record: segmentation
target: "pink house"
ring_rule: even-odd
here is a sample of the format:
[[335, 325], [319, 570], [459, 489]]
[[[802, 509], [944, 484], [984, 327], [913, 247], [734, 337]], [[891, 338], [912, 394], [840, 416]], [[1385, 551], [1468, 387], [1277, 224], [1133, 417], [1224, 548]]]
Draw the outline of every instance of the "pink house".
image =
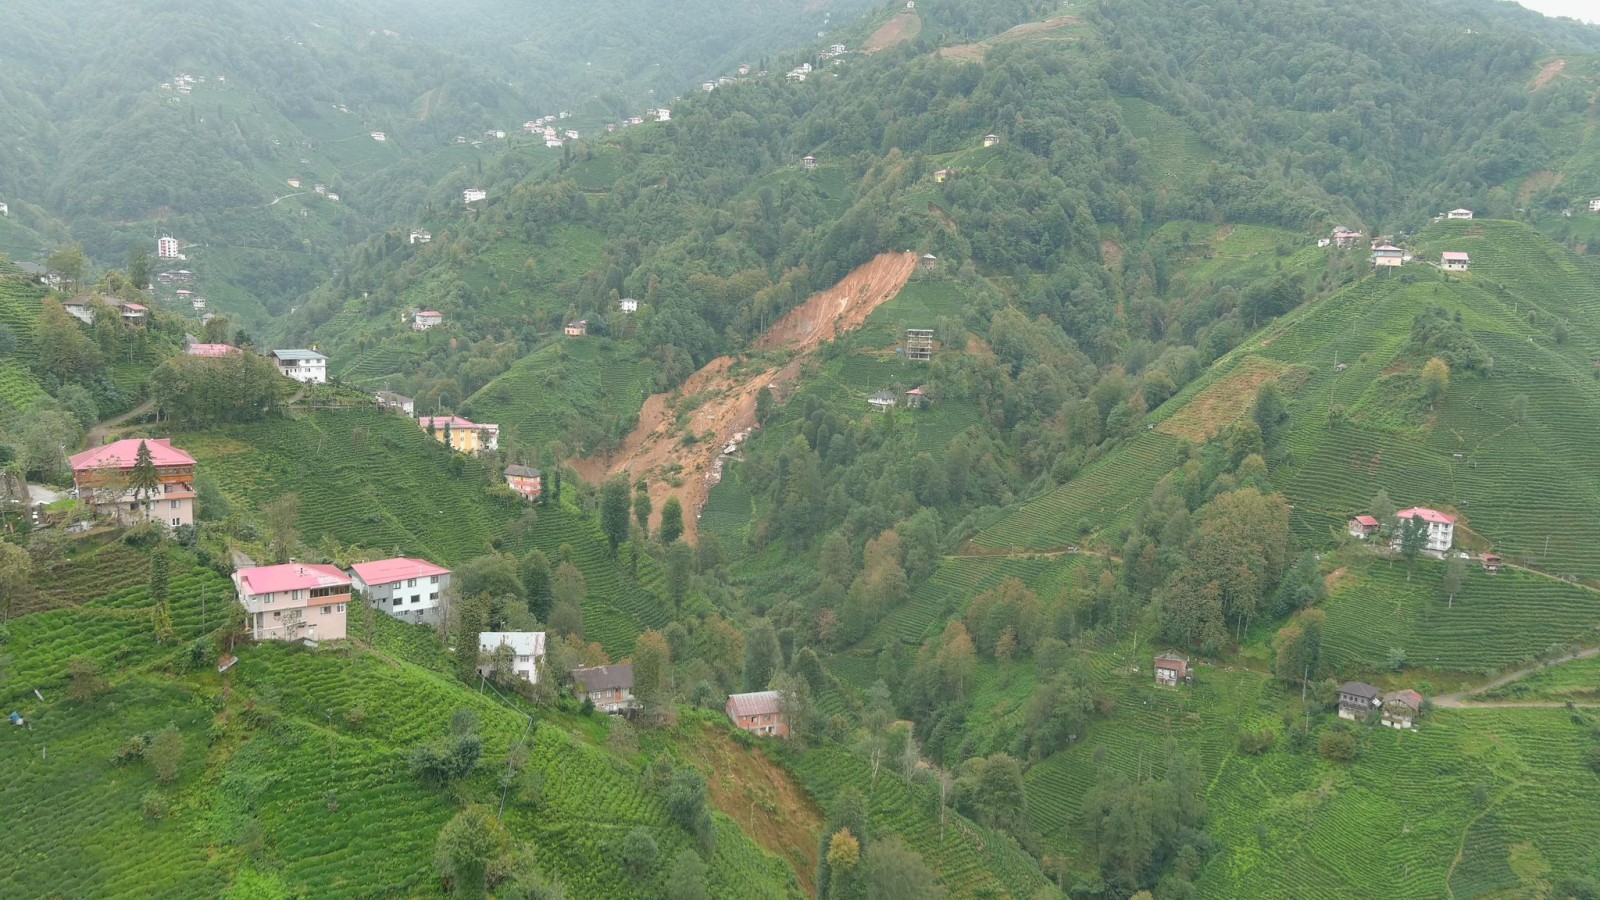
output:
[[240, 603], [244, 606], [254, 640], [335, 640], [346, 638], [347, 605], [351, 602], [352, 580], [334, 566], [292, 563], [239, 569], [232, 576]]
[[1348, 524], [1348, 533], [1353, 537], [1364, 539], [1376, 533], [1379, 529], [1381, 524], [1378, 519], [1370, 515], [1358, 515], [1350, 520]]
[[[195, 459], [172, 445], [169, 438], [122, 440], [73, 455], [70, 462], [79, 496], [101, 513], [125, 521], [149, 520], [175, 527], [193, 524]], [[143, 497], [130, 485], [141, 445], [146, 448], [155, 471], [156, 485]]]

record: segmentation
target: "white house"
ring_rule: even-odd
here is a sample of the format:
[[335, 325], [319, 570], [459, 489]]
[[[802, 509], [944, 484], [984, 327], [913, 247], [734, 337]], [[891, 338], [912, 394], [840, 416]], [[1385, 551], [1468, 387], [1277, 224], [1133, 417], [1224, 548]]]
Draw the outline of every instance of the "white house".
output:
[[387, 138], [386, 133], [379, 131], [370, 132], [370, 137], [374, 140], [380, 142], [386, 142]]
[[387, 410], [393, 410], [401, 412], [410, 417], [415, 417], [415, 399], [389, 391], [379, 391], [373, 396], [379, 408]]
[[487, 676], [492, 668], [492, 656], [500, 646], [509, 646], [512, 652], [512, 668], [514, 676], [534, 684], [538, 683], [537, 663], [545, 656], [546, 636], [545, 632], [485, 632], [479, 634], [480, 663], [477, 668], [481, 675]]
[[635, 313], [638, 308], [638, 301], [633, 298], [622, 298], [619, 302], [620, 311], [627, 314]]
[[1456, 521], [1456, 517], [1428, 508], [1415, 507], [1399, 511], [1396, 515], [1402, 524], [1395, 537], [1395, 547], [1399, 548], [1406, 523], [1410, 520], [1417, 519], [1424, 523], [1426, 530], [1425, 550], [1440, 553], [1448, 552], [1453, 544], [1453, 531]]
[[373, 562], [359, 563], [352, 566], [350, 572], [355, 589], [362, 593], [371, 607], [403, 621], [435, 625], [440, 619], [443, 607], [441, 598], [451, 579], [452, 571], [422, 559], [408, 558], [393, 558]]
[[8, 203], [0, 202], [0, 216], [9, 217], [9, 208]]
[[319, 384], [327, 382], [327, 357], [319, 352], [307, 349], [283, 349], [270, 351], [270, 358], [284, 376], [304, 383]]
[[1447, 212], [1447, 219], [1457, 219], [1468, 220], [1473, 219], [1474, 215], [1472, 210], [1466, 209], [1457, 209]]
[[1600, 197], [1589, 200], [1589, 212], [1600, 212]]
[[177, 240], [170, 236], [164, 236], [158, 239], [158, 258], [165, 259], [180, 259], [179, 244]]
[[409, 238], [408, 242], [411, 244], [426, 244], [431, 242], [432, 238], [431, 233], [423, 229], [412, 229], [409, 234]]
[[487, 196], [486, 190], [478, 189], [465, 189], [463, 192], [464, 202], [467, 204], [485, 200]]
[[712, 81], [708, 81], [701, 84], [701, 90], [708, 93], [714, 91], [717, 86], [716, 82]]
[[1462, 252], [1443, 252], [1441, 260], [1441, 269], [1449, 271], [1466, 271], [1469, 267], [1469, 254]]
[[986, 135], [983, 139], [983, 147], [990, 147], [997, 146], [1001, 141], [1000, 137], [996, 134], [991, 133]]
[[811, 156], [807, 156], [802, 159], [802, 168], [806, 170], [813, 170], [818, 167], [818, 163], [815, 157]]
[[655, 119], [659, 122], [666, 122], [671, 120], [671, 110], [668, 108], [658, 108]]
[[414, 313], [412, 325], [414, 331], [425, 331], [431, 328], [442, 324], [442, 313], [435, 310], [424, 310]]
[[67, 313], [87, 325], [93, 325], [95, 317], [95, 298], [88, 295], [83, 295], [64, 302], [63, 305]]

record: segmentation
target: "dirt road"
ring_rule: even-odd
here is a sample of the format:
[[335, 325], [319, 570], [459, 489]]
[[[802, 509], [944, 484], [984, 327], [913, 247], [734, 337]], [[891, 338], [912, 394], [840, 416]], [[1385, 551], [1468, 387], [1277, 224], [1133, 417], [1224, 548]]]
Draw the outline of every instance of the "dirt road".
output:
[[1434, 707], [1441, 708], [1513, 707], [1538, 708], [1552, 708], [1566, 706], [1564, 702], [1534, 701], [1470, 701], [1472, 697], [1477, 696], [1525, 677], [1546, 668], [1577, 660], [1592, 658], [1600, 654], [1600, 647], [1592, 647], [1565, 656], [1507, 674], [1474, 689], [1438, 696], [1433, 699]]
[[918, 257], [912, 253], [883, 254], [857, 268], [831, 289], [814, 295], [785, 315], [755, 342], [754, 349], [780, 359], [769, 366], [728, 356], [715, 359], [691, 376], [677, 391], [653, 395], [644, 402], [638, 423], [615, 454], [570, 462], [583, 479], [595, 484], [618, 472], [649, 480], [653, 507], [652, 528], [659, 526], [660, 512], [667, 498], [676, 494], [683, 507], [686, 539], [697, 538], [696, 514], [721, 475], [722, 451], [735, 434], [754, 429], [756, 398], [768, 386], [781, 398], [791, 388], [806, 357], [829, 340], [860, 326], [876, 307], [897, 295], [914, 273]]
[[151, 411], [154, 406], [154, 400], [148, 400], [133, 409], [121, 415], [104, 420], [93, 427], [86, 433], [86, 447], [95, 447], [105, 443], [110, 431], [134, 419], [139, 418]]

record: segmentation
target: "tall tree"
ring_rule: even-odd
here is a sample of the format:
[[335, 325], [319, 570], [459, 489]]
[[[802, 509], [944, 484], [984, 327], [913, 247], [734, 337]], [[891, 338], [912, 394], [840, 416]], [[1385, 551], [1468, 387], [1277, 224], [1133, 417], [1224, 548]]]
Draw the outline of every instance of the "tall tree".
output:
[[140, 246], [130, 253], [128, 261], [128, 279], [137, 290], [147, 290], [151, 284], [151, 258], [148, 252], [144, 247]]
[[669, 598], [672, 602], [676, 613], [681, 615], [683, 603], [688, 593], [693, 567], [694, 556], [693, 551], [686, 543], [674, 542], [667, 547], [667, 559], [666, 586]]
[[670, 497], [664, 502], [661, 512], [661, 520], [658, 530], [658, 537], [662, 544], [670, 544], [679, 539], [684, 531], [684, 523], [682, 506], [676, 495]]
[[867, 897], [871, 900], [942, 900], [947, 892], [936, 882], [934, 874], [919, 854], [907, 847], [898, 836], [892, 835], [876, 843], [866, 855], [863, 880]]
[[1457, 555], [1452, 555], [1447, 559], [1443, 582], [1443, 589], [1448, 598], [1447, 608], [1453, 608], [1453, 601], [1464, 585], [1466, 574], [1466, 560]]
[[0, 542], [0, 623], [8, 621], [15, 607], [16, 601], [28, 586], [31, 570], [31, 561], [27, 552], [22, 548], [8, 542]]
[[457, 897], [482, 897], [485, 891], [490, 863], [506, 852], [510, 845], [510, 839], [500, 819], [486, 806], [474, 804], [461, 809], [441, 830], [435, 844], [435, 865], [441, 877]]
[[1435, 406], [1448, 389], [1450, 374], [1449, 366], [1442, 358], [1434, 357], [1425, 364], [1422, 370], [1420, 379], [1424, 394], [1431, 406]]
[[159, 487], [159, 479], [152, 454], [146, 442], [141, 440], [137, 449], [134, 464], [129, 475], [129, 486], [132, 490], [136, 502], [147, 503], [154, 495]]
[[649, 519], [652, 513], [652, 502], [647, 489], [645, 489], [645, 483], [641, 478], [633, 500], [633, 511], [635, 520], [642, 534], [647, 538], [649, 534]]
[[767, 619], [759, 619], [751, 626], [746, 635], [744, 661], [744, 685], [746, 691], [760, 691], [768, 689], [774, 674], [781, 666], [781, 649], [771, 621]]
[[606, 481], [602, 489], [600, 514], [602, 528], [608, 539], [612, 556], [615, 557], [618, 547], [629, 537], [630, 509], [629, 486], [626, 476], [616, 475]]
[[663, 633], [650, 629], [636, 639], [633, 655], [634, 681], [633, 693], [647, 709], [653, 709], [671, 690], [671, 649]]

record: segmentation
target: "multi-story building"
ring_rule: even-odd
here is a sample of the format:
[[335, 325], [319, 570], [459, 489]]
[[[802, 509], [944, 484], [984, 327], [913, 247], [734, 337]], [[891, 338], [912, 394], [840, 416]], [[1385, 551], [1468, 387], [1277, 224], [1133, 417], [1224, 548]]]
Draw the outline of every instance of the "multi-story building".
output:
[[327, 383], [327, 356], [313, 350], [301, 349], [272, 350], [270, 357], [283, 376], [302, 382], [316, 384]]
[[1415, 507], [1395, 513], [1402, 526], [1396, 532], [1394, 542], [1396, 549], [1400, 547], [1406, 525], [1410, 520], [1417, 519], [1423, 523], [1426, 537], [1423, 549], [1431, 552], [1442, 553], [1448, 552], [1453, 544], [1453, 531], [1456, 521], [1456, 517], [1428, 508]]
[[511, 465], [506, 468], [505, 475], [507, 485], [513, 490], [530, 500], [538, 500], [542, 492], [542, 474], [539, 469], [518, 465]]
[[782, 694], [776, 690], [730, 695], [727, 700], [725, 710], [731, 721], [739, 728], [752, 734], [785, 737], [789, 734], [789, 727], [783, 708]]
[[346, 638], [347, 608], [351, 598], [352, 580], [334, 566], [293, 563], [239, 569], [232, 575], [239, 601], [246, 610], [249, 628], [255, 640], [335, 640]]
[[474, 455], [498, 450], [498, 425], [474, 423], [459, 416], [424, 416], [417, 419], [419, 426], [428, 431], [438, 440], [457, 452]]
[[451, 579], [451, 570], [418, 558], [393, 558], [352, 565], [350, 572], [355, 589], [363, 593], [370, 606], [395, 618], [412, 623], [437, 624], [442, 616], [442, 596]]
[[[193, 524], [195, 492], [194, 487], [195, 460], [188, 454], [172, 446], [169, 438], [151, 439], [126, 439], [79, 453], [70, 458], [79, 497], [99, 512], [125, 522], [154, 521], [173, 527]], [[141, 448], [148, 450], [156, 484], [142, 490], [133, 485], [137, 478], [135, 472]]]
[[515, 677], [533, 684], [538, 684], [537, 663], [545, 656], [546, 632], [486, 632], [479, 634], [480, 663], [477, 670], [486, 677], [493, 669], [493, 657], [502, 646], [510, 647], [512, 672]]
[[180, 253], [179, 242], [174, 238], [170, 236], [164, 236], [158, 239], [158, 258], [163, 259], [180, 259]]
[[634, 673], [632, 664], [625, 663], [612, 665], [573, 669], [568, 673], [576, 697], [591, 701], [595, 709], [610, 714], [624, 713], [638, 705], [633, 693]]

